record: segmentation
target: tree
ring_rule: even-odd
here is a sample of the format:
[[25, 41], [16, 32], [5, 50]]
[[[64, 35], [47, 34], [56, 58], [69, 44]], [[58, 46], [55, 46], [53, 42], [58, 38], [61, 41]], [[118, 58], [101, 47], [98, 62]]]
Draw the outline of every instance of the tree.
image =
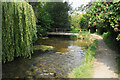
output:
[[81, 28], [84, 29], [88, 29], [88, 28], [89, 16], [88, 18], [87, 14], [82, 14], [81, 18], [79, 22]]
[[51, 20], [51, 16], [50, 15], [45, 9], [46, 3], [44, 2], [30, 2], [29, 5], [30, 3], [33, 7], [34, 12], [35, 12], [36, 19], [37, 23], [36, 21], [37, 27], [37, 33], [38, 37], [41, 37], [46, 35], [47, 34], [47, 30], [51, 28], [51, 25], [53, 21]]
[[37, 33], [36, 26], [36, 22], [34, 13], [31, 5], [30, 5], [26, 2], [18, 2], [20, 3], [12, 2], [6, 2], [2, 3], [2, 59], [5, 64], [6, 61], [10, 61], [14, 60], [14, 57], [20, 57], [18, 56], [28, 57], [30, 58], [31, 57], [31, 53], [33, 53], [33, 43], [37, 38], [36, 31]]
[[120, 10], [120, 1], [118, 2], [99, 2], [91, 3], [92, 6], [91, 7], [87, 12], [89, 17], [90, 17], [89, 25], [91, 26], [95, 26], [104, 28], [108, 29], [106, 30], [110, 32], [114, 35], [116, 36], [114, 37], [118, 40], [120, 40], [119, 35], [120, 37], [120, 16], [119, 18]]
[[[80, 23], [79, 25], [81, 17], [83, 15], [79, 14], [74, 14], [72, 15], [71, 16], [71, 28], [74, 29], [72, 28], [79, 29], [80, 29]], [[74, 27], [73, 28], [73, 26], [74, 26]]]
[[70, 5], [66, 2], [57, 2], [51, 3], [53, 2], [47, 2], [45, 6], [46, 10], [51, 16], [51, 18], [53, 22], [51, 25], [52, 28], [50, 29], [57, 28], [69, 28], [70, 24], [69, 19], [70, 18], [68, 12], [70, 9]]

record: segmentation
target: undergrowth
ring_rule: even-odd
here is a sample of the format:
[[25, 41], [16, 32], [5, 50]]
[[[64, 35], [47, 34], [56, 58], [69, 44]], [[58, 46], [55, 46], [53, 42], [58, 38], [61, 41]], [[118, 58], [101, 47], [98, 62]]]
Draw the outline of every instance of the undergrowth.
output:
[[105, 43], [106, 43], [109, 48], [115, 51], [120, 52], [120, 48], [119, 50], [120, 46], [119, 43], [120, 45], [120, 41], [117, 41], [115, 37], [113, 37], [115, 36], [108, 32], [103, 34], [103, 39]]

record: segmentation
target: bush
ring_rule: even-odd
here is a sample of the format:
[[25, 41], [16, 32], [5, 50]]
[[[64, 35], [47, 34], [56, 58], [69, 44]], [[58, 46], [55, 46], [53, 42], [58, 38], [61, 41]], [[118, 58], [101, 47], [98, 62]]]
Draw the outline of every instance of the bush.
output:
[[43, 37], [47, 35], [47, 29], [43, 27], [40, 26], [42, 25], [38, 25], [36, 26], [37, 28], [37, 36], [40, 37], [38, 38]]
[[120, 44], [119, 46], [120, 42], [120, 41], [117, 41], [115, 35], [113, 33], [107, 32], [103, 34], [103, 38], [104, 42], [108, 45], [109, 49], [110, 47], [111, 49], [119, 52], [120, 50]]

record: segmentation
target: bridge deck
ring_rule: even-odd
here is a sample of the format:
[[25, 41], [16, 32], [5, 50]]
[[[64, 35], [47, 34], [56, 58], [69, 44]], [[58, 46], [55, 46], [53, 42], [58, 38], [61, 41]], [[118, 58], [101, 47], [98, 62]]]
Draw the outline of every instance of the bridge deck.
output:
[[78, 35], [78, 33], [70, 33], [58, 32], [48, 32], [48, 35]]

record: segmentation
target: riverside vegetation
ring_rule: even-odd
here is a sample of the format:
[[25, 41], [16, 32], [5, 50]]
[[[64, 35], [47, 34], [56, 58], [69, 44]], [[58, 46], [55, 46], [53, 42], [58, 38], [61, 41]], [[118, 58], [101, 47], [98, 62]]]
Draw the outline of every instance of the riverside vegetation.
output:
[[[119, 54], [120, 44], [120, 16], [119, 18], [120, 10], [120, 1], [116, 2], [105, 2], [107, 1], [101, 2], [89, 2], [86, 6], [82, 5], [74, 10], [73, 11], [71, 5], [67, 2], [53, 2], [55, 3], [47, 2], [27, 2], [23, 0], [20, 0], [24, 2], [15, 3], [17, 2], [2, 2], [2, 63], [10, 62], [16, 60], [14, 59], [19, 57], [23, 58], [27, 58], [31, 59], [31, 57], [34, 52], [34, 50], [38, 50], [39, 48], [42, 52], [54, 49], [52, 46], [42, 45], [43, 44], [38, 45], [34, 45], [38, 39], [39, 38], [47, 36], [47, 32], [52, 31], [56, 28], [71, 29], [70, 33], [71, 32], [75, 29], [77, 33], [80, 32], [76, 30], [82, 29], [91, 30], [92, 33], [96, 32], [96, 28], [97, 29], [97, 33], [102, 35], [103, 33], [103, 39], [106, 44], [112, 49], [118, 52]], [[79, 39], [83, 39], [84, 41], [82, 45], [87, 46], [88, 50], [86, 52], [85, 57], [85, 61], [83, 61], [82, 65], [71, 72], [70, 77], [79, 78], [79, 77], [83, 78], [87, 77], [85, 78], [91, 77], [93, 69], [93, 62], [94, 62], [97, 43], [98, 41], [94, 38], [88, 33], [80, 33], [78, 36]], [[117, 60], [119, 73], [120, 75], [120, 57], [118, 56]], [[87, 12], [83, 14], [79, 14], [75, 12], [77, 11], [83, 11]], [[71, 39], [75, 39], [77, 37], [73, 36], [70, 36]], [[91, 42], [87, 44], [86, 44], [85, 40]], [[54, 46], [57, 47], [59, 46]], [[65, 47], [67, 46], [62, 46]]]
[[[91, 43], [89, 45], [88, 43], [88, 48], [86, 52], [88, 54], [85, 54], [85, 59], [80, 66], [76, 68], [70, 73], [68, 77], [71, 78], [89, 78], [93, 76], [93, 73], [94, 69], [93, 71], [95, 58], [97, 45], [98, 44], [98, 40], [94, 38], [92, 38], [92, 36], [88, 33], [82, 33], [80, 34], [79, 35], [79, 36], [83, 36], [83, 38], [89, 42]], [[90, 38], [94, 39], [90, 42]]]

